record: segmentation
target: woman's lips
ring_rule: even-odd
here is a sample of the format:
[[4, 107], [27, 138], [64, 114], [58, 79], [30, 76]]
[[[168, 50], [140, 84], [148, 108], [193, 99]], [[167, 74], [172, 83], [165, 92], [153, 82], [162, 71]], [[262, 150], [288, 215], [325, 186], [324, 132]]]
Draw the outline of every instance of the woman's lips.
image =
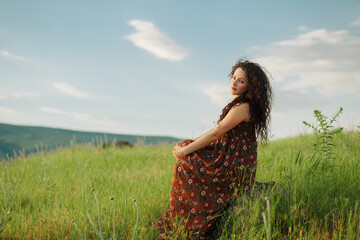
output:
[[237, 89], [235, 87], [231, 87], [233, 88], [231, 89], [235, 91]]

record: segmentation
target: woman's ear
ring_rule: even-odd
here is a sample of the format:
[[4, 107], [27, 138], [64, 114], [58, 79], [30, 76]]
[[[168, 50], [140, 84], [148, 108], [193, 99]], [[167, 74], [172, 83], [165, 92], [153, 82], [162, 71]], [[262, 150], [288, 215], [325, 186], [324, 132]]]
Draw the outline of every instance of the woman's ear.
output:
[[248, 91], [246, 91], [245, 96], [246, 98], [251, 99], [252, 99], [252, 94]]

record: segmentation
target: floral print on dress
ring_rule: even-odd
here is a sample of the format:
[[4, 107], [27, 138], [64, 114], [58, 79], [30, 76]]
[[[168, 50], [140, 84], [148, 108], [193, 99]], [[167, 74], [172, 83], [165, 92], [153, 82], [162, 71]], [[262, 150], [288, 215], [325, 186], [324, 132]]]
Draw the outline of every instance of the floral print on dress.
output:
[[[156, 222], [161, 237], [165, 238], [174, 232], [179, 231], [184, 231], [191, 235], [191, 239], [210, 239], [209, 230], [228, 206], [234, 194], [238, 195], [250, 188], [254, 181], [256, 172], [256, 167], [257, 145], [255, 133], [255, 128], [253, 122], [242, 122], [224, 135], [204, 148], [187, 155], [184, 159], [178, 159], [175, 165], [172, 184], [170, 200], [170, 208]], [[178, 143], [179, 146], [186, 146], [194, 140], [185, 140]]]

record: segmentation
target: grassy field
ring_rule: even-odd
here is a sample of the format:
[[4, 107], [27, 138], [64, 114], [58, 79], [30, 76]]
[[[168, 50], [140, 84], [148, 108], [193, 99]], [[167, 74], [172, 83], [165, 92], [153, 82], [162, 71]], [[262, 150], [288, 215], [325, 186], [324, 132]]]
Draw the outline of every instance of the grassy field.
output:
[[[159, 239], [153, 222], [168, 209], [172, 176], [175, 160], [172, 154], [172, 145], [149, 146], [145, 145], [120, 149], [115, 148], [101, 149], [89, 143], [56, 150], [48, 153], [40, 152], [34, 155], [25, 157], [20, 155], [16, 159], [0, 163], [1, 183], [1, 237], [25, 239], [81, 239], [81, 233], [87, 239], [101, 239], [90, 221], [90, 217], [96, 228], [101, 229], [104, 239], [116, 238], [121, 239]], [[360, 239], [360, 190], [360, 132], [355, 131], [338, 134], [334, 139], [334, 155], [332, 159], [323, 162], [320, 154], [314, 155], [315, 135], [302, 136], [274, 141], [265, 146], [258, 145], [258, 166], [256, 181], [275, 181], [285, 187], [289, 193], [289, 197], [272, 202], [269, 215], [266, 209], [265, 214], [270, 225], [267, 230], [273, 239]], [[245, 212], [233, 212], [223, 222], [224, 226], [220, 239], [263, 239], [268, 237], [264, 223], [261, 217], [261, 209], [257, 203], [253, 203]], [[139, 223], [136, 229], [137, 205], [139, 210]]]

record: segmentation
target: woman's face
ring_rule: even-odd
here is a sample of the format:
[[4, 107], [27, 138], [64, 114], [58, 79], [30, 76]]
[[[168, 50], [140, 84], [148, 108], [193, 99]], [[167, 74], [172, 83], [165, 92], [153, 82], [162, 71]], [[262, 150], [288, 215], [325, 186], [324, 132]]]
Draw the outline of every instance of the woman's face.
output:
[[235, 97], [239, 96], [239, 95], [247, 90], [248, 84], [248, 80], [246, 74], [246, 72], [241, 68], [237, 68], [234, 73], [231, 79], [230, 84], [230, 89], [231, 94]]

